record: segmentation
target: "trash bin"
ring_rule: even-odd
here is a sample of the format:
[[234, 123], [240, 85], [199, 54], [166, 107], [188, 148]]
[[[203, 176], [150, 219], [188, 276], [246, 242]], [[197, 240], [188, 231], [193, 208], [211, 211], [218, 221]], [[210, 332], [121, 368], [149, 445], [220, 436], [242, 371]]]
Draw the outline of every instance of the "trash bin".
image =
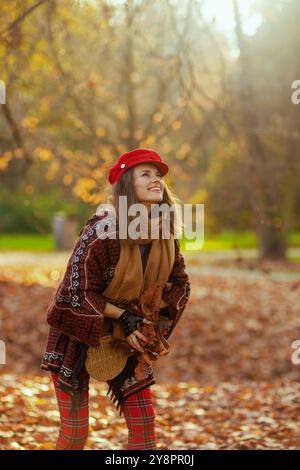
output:
[[52, 228], [55, 244], [55, 249], [60, 250], [69, 250], [73, 248], [78, 238], [78, 223], [73, 217], [69, 216], [62, 212], [54, 214], [52, 222]]

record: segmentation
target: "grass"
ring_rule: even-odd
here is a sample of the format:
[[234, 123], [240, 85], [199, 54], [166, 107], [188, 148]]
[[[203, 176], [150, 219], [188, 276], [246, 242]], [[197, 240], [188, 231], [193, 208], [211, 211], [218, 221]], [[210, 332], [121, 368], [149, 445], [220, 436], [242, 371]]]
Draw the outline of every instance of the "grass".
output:
[[[212, 236], [208, 235], [204, 239], [204, 244], [201, 251], [221, 250], [242, 249], [253, 249], [257, 248], [256, 237], [254, 232], [246, 231], [238, 233], [229, 230], [225, 230], [218, 235]], [[13, 250], [36, 251], [51, 251], [55, 249], [54, 237], [50, 234], [46, 235], [32, 234], [2, 234], [0, 237], [0, 250]], [[300, 247], [300, 232], [293, 232], [289, 239], [289, 246]], [[180, 241], [181, 247], [184, 252], [186, 240], [183, 237]]]
[[300, 232], [295, 232], [297, 231], [293, 232], [292, 232], [289, 238], [289, 246], [298, 247], [300, 247]]
[[[224, 230], [224, 231], [217, 235], [211, 236], [210, 235], [204, 236], [204, 244], [201, 251], [222, 250], [227, 250], [240, 248], [242, 249], [257, 248], [256, 235], [252, 232], [241, 232], [239, 233], [228, 230]], [[181, 247], [184, 249], [186, 241], [184, 238], [181, 241]]]
[[[203, 247], [201, 251], [221, 250], [240, 249], [256, 249], [257, 245], [256, 234], [250, 231], [236, 232], [228, 230], [224, 230], [224, 231], [217, 235], [209, 235], [204, 236], [204, 243]], [[295, 248], [300, 247], [300, 232], [295, 232], [290, 233], [288, 246]], [[185, 242], [184, 237], [181, 241], [181, 246], [184, 250]]]
[[4, 234], [0, 236], [0, 250], [11, 250], [34, 251], [50, 251], [54, 250], [54, 242], [53, 238], [51, 234], [47, 235], [29, 234]]

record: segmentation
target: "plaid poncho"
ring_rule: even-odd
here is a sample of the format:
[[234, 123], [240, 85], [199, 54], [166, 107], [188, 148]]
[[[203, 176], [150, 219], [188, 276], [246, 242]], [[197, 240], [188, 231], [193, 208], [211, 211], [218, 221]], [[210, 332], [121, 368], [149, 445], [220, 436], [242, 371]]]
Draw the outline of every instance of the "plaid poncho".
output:
[[[88, 386], [89, 377], [84, 366], [85, 359], [88, 346], [99, 347], [104, 320], [103, 312], [106, 305], [106, 298], [101, 293], [105, 290], [113, 276], [120, 254], [120, 243], [118, 239], [98, 239], [97, 230], [101, 224], [104, 228], [106, 224], [106, 214], [100, 216], [95, 214], [87, 222], [85, 226], [81, 231], [70, 258], [64, 276], [57, 289], [52, 302], [47, 311], [47, 321], [50, 326], [46, 348], [41, 364], [43, 370], [58, 372], [58, 382], [60, 386], [74, 396], [79, 391]], [[190, 295], [190, 286], [189, 277], [185, 270], [185, 263], [179, 247], [179, 242], [175, 239], [175, 261], [167, 283], [172, 283], [172, 288], [163, 292], [163, 298], [169, 306], [163, 309], [168, 318], [164, 333], [165, 339], [169, 337], [182, 314], [185, 308]], [[152, 366], [149, 366], [147, 378], [139, 382], [134, 376], [125, 378], [121, 385], [123, 398], [155, 383]]]

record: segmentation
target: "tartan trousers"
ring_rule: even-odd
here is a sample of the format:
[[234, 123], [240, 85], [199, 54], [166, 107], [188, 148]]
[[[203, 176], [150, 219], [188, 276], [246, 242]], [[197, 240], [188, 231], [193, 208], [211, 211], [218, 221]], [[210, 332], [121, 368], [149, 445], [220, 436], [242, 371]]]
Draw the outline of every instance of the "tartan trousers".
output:
[[[152, 402], [152, 396], [150, 386], [128, 397], [123, 401], [122, 406], [124, 416], [128, 431], [128, 443], [126, 448], [131, 450], [146, 449], [156, 449], [157, 439], [155, 428], [155, 411]], [[53, 382], [57, 399], [61, 422], [59, 434], [56, 445], [56, 450], [83, 450], [88, 436], [89, 428], [89, 392], [87, 389], [82, 391], [82, 396], [81, 405], [77, 408], [75, 413], [71, 414], [71, 403], [72, 399], [71, 395], [61, 390], [57, 386], [57, 372], [51, 372]]]

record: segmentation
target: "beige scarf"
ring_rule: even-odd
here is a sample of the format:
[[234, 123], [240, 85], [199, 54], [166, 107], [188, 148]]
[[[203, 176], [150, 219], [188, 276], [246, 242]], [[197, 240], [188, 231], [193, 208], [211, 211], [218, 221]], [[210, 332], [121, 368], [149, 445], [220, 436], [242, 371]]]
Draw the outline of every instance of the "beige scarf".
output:
[[[137, 302], [145, 291], [150, 288], [159, 286], [162, 290], [166, 285], [173, 266], [175, 257], [174, 238], [172, 235], [168, 238], [162, 238], [163, 218], [164, 217], [161, 213], [159, 217], [148, 218], [148, 232], [135, 241], [134, 245], [130, 244], [126, 239], [119, 239], [120, 243], [120, 256], [112, 279], [103, 294], [109, 302], [125, 308], [133, 302]], [[152, 242], [144, 273], [143, 268], [139, 245], [145, 245]], [[160, 237], [151, 239], [151, 230]]]
[[112, 279], [103, 294], [107, 298], [108, 302], [124, 307], [133, 301], [137, 301], [148, 288], [152, 287], [159, 286], [163, 289], [167, 283], [175, 259], [174, 238], [170, 236], [170, 239], [153, 239], [148, 257], [144, 273], [143, 272], [142, 261], [139, 247], [139, 243], [132, 246], [125, 240], [120, 240], [120, 256]]
[[[167, 354], [169, 350], [169, 344], [162, 336], [158, 327], [158, 314], [161, 307], [162, 292], [165, 287], [172, 288], [168, 283], [168, 279], [174, 263], [175, 255], [174, 236], [167, 238], [152, 239], [149, 237], [145, 239], [138, 239], [136, 243], [132, 245], [125, 240], [120, 240], [120, 256], [112, 278], [107, 288], [103, 291], [103, 295], [106, 297], [107, 301], [122, 308], [128, 308], [132, 311], [140, 313], [152, 323], [140, 325], [139, 329], [148, 339], [152, 344], [144, 354], [139, 354], [139, 364], [136, 370], [135, 374], [137, 378], [141, 378], [145, 377], [147, 364], [151, 364], [152, 361], [157, 359], [159, 355]], [[105, 335], [109, 328], [112, 320], [114, 327], [114, 337], [118, 340], [125, 340], [120, 328], [119, 322], [109, 319], [106, 316], [102, 335]], [[147, 244], [152, 242], [144, 273], [140, 251], [139, 244]], [[161, 219], [159, 222], [161, 228]]]

